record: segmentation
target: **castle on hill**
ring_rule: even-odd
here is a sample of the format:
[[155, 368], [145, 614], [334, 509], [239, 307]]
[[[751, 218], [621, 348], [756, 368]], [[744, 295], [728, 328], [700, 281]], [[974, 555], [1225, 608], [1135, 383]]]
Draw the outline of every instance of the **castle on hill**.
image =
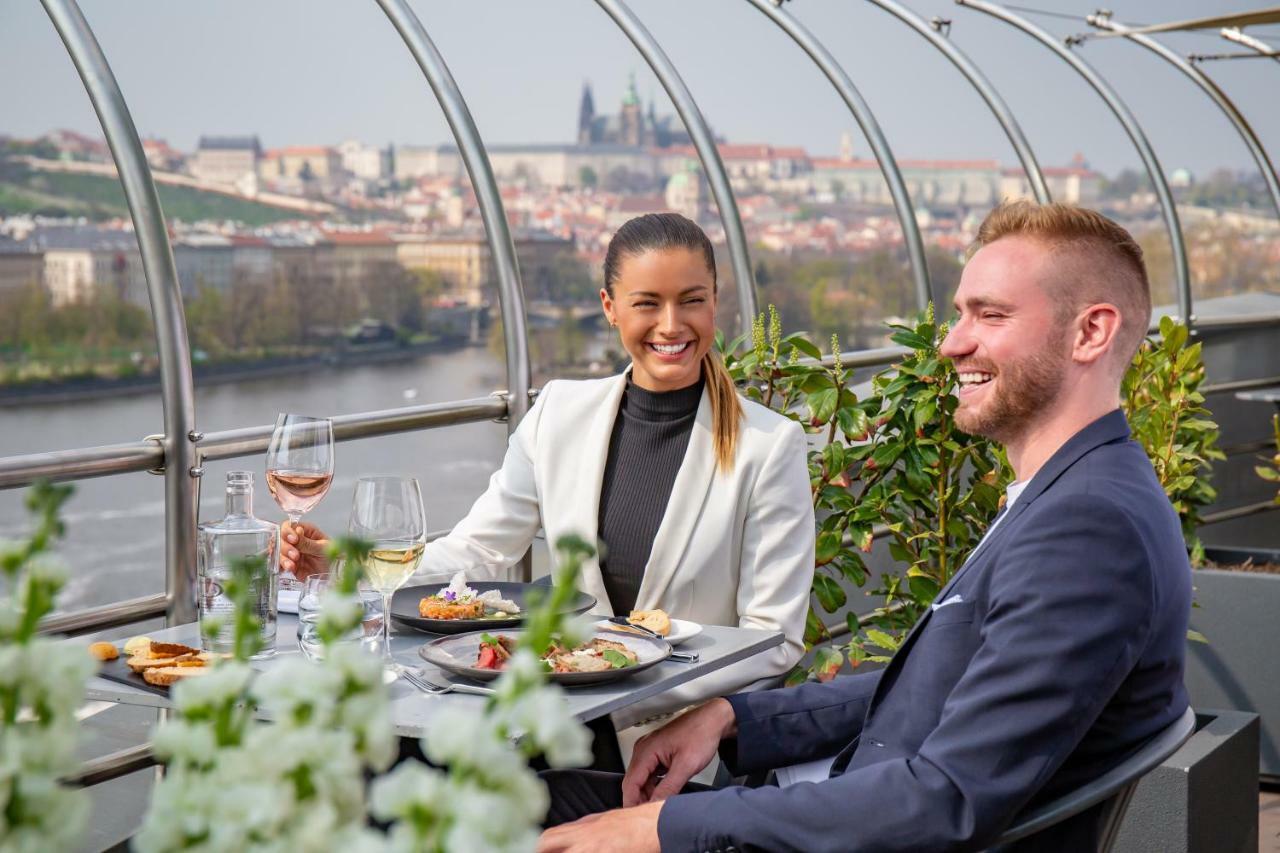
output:
[[667, 148], [677, 146], [690, 146], [692, 142], [687, 132], [674, 115], [657, 116], [653, 99], [645, 110], [637, 91], [634, 74], [632, 74], [628, 88], [623, 97], [617, 114], [597, 116], [590, 82], [584, 82], [580, 102], [577, 135], [577, 143], [581, 146], [616, 145], [640, 148]]

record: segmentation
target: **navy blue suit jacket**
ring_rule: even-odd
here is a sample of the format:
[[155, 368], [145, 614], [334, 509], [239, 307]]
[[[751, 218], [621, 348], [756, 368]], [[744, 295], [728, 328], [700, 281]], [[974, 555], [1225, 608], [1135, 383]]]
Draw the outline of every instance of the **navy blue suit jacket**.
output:
[[[732, 696], [739, 734], [721, 748], [732, 770], [743, 773], [837, 755], [831, 779], [779, 788], [734, 788], [672, 797], [660, 811], [659, 830], [663, 851], [936, 851], [982, 849], [1027, 805], [1051, 798], [1099, 776], [1184, 712], [1188, 704], [1182, 680], [1191, 591], [1190, 569], [1178, 519], [1120, 411], [1111, 412], [1074, 435], [1036, 474], [1006, 516], [937, 597], [939, 603], [959, 597], [920, 618], [886, 669], [818, 684]], [[1034, 839], [1036, 850], [1075, 848], [1093, 828], [1088, 815]]]

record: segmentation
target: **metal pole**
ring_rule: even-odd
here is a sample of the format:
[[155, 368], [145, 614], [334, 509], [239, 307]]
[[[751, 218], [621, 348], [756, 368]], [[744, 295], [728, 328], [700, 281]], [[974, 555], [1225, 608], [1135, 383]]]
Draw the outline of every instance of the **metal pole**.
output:
[[1170, 238], [1175, 272], [1180, 321], [1189, 326], [1193, 323], [1191, 287], [1185, 245], [1175, 204], [1165, 176], [1154, 151], [1133, 114], [1114, 90], [1092, 67], [1043, 29], [996, 4], [982, 0], [954, 0], [959, 5], [977, 10], [1010, 24], [1041, 42], [1081, 75], [1103, 99], [1122, 125], [1137, 149], [1155, 189]]
[[1051, 201], [1050, 192], [1040, 167], [1025, 135], [1010, 109], [980, 69], [940, 31], [916, 13], [892, 0], [868, 0], [907, 24], [940, 51], [972, 85], [990, 109], [1004, 131], [1015, 151], [1028, 178], [1033, 195], [1039, 203], [1046, 204]]
[[419, 19], [405, 0], [376, 0], [404, 41], [426, 78], [447, 120], [470, 178], [482, 216], [493, 261], [497, 272], [500, 307], [504, 333], [508, 394], [508, 430], [512, 433], [530, 406], [531, 370], [528, 345], [525, 304], [515, 249], [496, 181], [476, 126], [458, 86], [444, 60]]
[[747, 0], [787, 33], [815, 63], [839, 93], [870, 144], [890, 192], [900, 223], [912, 270], [918, 306], [923, 310], [932, 299], [931, 288], [924, 247], [910, 197], [895, 158], [881, 129], [868, 105], [854, 85], [851, 79], [826, 48], [794, 18], [769, 0]]
[[153, 179], [137, 132], [117, 82], [96, 39], [75, 0], [41, 0], [44, 7], [76, 67], [98, 117], [118, 171], [138, 241], [154, 321], [161, 376], [164, 434], [160, 440], [164, 449], [166, 560], [166, 575], [170, 622], [183, 623], [195, 620], [195, 529], [197, 506], [198, 451], [192, 373], [181, 293], [166, 226]]
[[[532, 380], [527, 331], [527, 315], [515, 248], [496, 181], [477, 128], [458, 86], [443, 58], [406, 0], [376, 0], [401, 36], [426, 78], [447, 120], [469, 175], [481, 213], [494, 265], [497, 271], [500, 307], [504, 331], [507, 384], [508, 434], [512, 434], [530, 407]], [[527, 551], [519, 563], [521, 580], [532, 580], [532, 553]]]
[[[1125, 37], [1161, 57], [1185, 74], [1209, 96], [1234, 126], [1251, 153], [1266, 183], [1278, 216], [1280, 216], [1280, 183], [1274, 166], [1250, 125], [1231, 100], [1205, 73], [1163, 44], [1144, 34], [1128, 33]], [[1087, 22], [1097, 28], [1113, 32], [1124, 33], [1126, 28], [1102, 14], [1093, 14], [1086, 17]]]
[[747, 239], [729, 180], [709, 127], [674, 65], [651, 34], [622, 0], [595, 0], [603, 11], [608, 14], [634, 45], [655, 74], [673, 103], [682, 122], [693, 142], [717, 205], [725, 232], [737, 293], [742, 331], [749, 332], [758, 312], [754, 278], [747, 247]]
[[1238, 28], [1225, 28], [1220, 31], [1220, 35], [1225, 39], [1249, 48], [1261, 55], [1268, 56], [1280, 64], [1280, 57], [1274, 56], [1275, 51], [1271, 46], [1264, 42], [1247, 34]]

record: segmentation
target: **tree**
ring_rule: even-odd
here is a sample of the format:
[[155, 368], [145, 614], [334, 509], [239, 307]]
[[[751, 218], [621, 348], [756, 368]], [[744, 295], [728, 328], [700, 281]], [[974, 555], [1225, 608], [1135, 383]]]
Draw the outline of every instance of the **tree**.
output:
[[596, 188], [599, 182], [599, 178], [597, 173], [593, 167], [584, 165], [578, 171], [578, 176], [580, 185], [585, 188]]

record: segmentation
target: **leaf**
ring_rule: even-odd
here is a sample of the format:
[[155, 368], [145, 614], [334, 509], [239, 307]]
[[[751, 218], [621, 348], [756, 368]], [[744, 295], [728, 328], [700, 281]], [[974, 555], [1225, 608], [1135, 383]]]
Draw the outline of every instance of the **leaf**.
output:
[[835, 580], [823, 574], [815, 574], [812, 585], [813, 592], [823, 609], [830, 613], [837, 611], [840, 607], [844, 606], [847, 600], [846, 593]]
[[618, 651], [613, 649], [605, 649], [601, 656], [616, 669], [622, 669], [633, 665], [631, 661], [625, 655]]
[[877, 647], [886, 651], [893, 652], [897, 651], [900, 645], [900, 641], [880, 630], [874, 629], [868, 629], [865, 633], [868, 640]]
[[835, 388], [829, 387], [808, 395], [807, 403], [813, 420], [823, 423], [830, 421], [835, 411], [839, 395]]
[[795, 687], [805, 683], [808, 679], [808, 671], [800, 667], [795, 667], [784, 677], [783, 687]]
[[913, 598], [921, 605], [926, 605], [932, 603], [940, 590], [940, 586], [937, 581], [932, 578], [923, 576], [913, 576], [908, 578], [908, 585]]
[[902, 346], [915, 350], [923, 350], [930, 349], [932, 345], [932, 341], [918, 334], [914, 331], [904, 331], [895, 332], [891, 337], [892, 341]]
[[824, 531], [818, 534], [815, 550], [816, 565], [825, 565], [835, 559], [842, 549], [841, 533], [837, 531]]
[[844, 662], [844, 654], [837, 649], [830, 647], [823, 647], [816, 651], [813, 669], [819, 682], [828, 682], [834, 679]]
[[1186, 634], [1187, 640], [1194, 642], [1208, 644], [1209, 640], [1201, 632], [1191, 629], [1187, 629]]
[[802, 352], [805, 355], [816, 360], [821, 360], [823, 357], [821, 350], [804, 336], [804, 333], [797, 332], [787, 336], [783, 340]]

